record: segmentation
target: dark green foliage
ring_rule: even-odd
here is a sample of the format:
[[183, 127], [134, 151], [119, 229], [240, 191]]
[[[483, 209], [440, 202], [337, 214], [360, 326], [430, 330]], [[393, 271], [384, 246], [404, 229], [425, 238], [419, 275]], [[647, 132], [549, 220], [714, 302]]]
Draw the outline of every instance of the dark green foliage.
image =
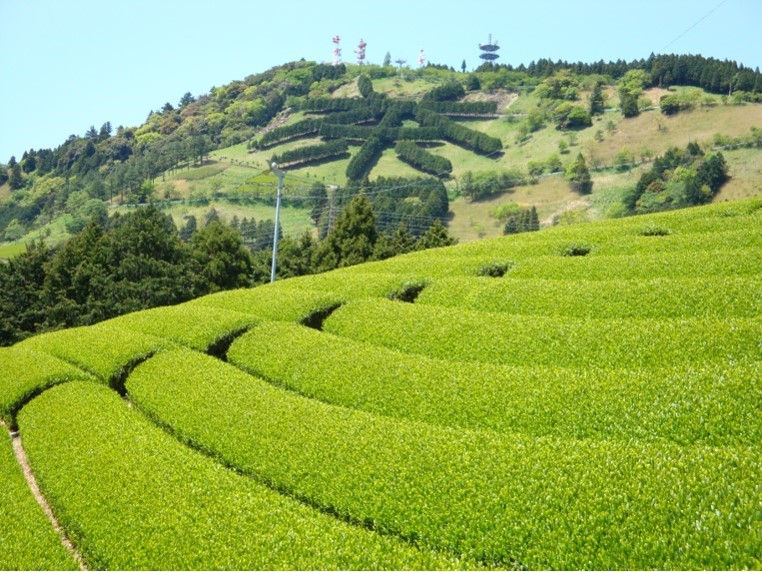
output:
[[201, 287], [204, 291], [211, 292], [245, 287], [251, 285], [252, 265], [251, 257], [247, 249], [243, 247], [240, 235], [234, 230], [224, 225], [217, 220], [207, 225], [200, 231], [193, 235], [191, 247], [194, 261], [198, 264], [199, 272], [196, 278], [201, 281]]
[[419, 107], [445, 115], [449, 115], [476, 116], [485, 115], [489, 116], [497, 113], [497, 103], [487, 101], [469, 102], [432, 101], [423, 100]]
[[375, 224], [375, 220], [370, 202], [365, 196], [361, 195], [355, 197], [339, 216], [333, 228], [325, 239], [318, 247], [315, 253], [314, 265], [318, 271], [358, 264], [366, 261], [371, 258], [378, 235]]
[[324, 118], [325, 123], [341, 125], [351, 125], [366, 122], [374, 119], [380, 115], [381, 111], [378, 106], [367, 105], [369, 106], [360, 106], [348, 111], [332, 113]]
[[451, 81], [435, 88], [428, 92], [424, 97], [424, 101], [442, 102], [447, 101], [456, 101], [465, 96], [465, 91], [462, 85], [458, 82]]
[[475, 175], [469, 171], [460, 178], [458, 188], [461, 194], [469, 200], [479, 200], [505, 191], [518, 185], [525, 184], [527, 180], [526, 176], [516, 171], [488, 172], [479, 173]]
[[180, 231], [180, 237], [183, 242], [189, 242], [198, 230], [197, 220], [195, 216], [191, 215], [184, 217], [186, 222], [186, 223]]
[[507, 262], [495, 262], [479, 269], [476, 274], [478, 276], [497, 278], [503, 277], [508, 271], [511, 267], [513, 263]]
[[372, 136], [361, 146], [357, 154], [353, 156], [348, 165], [346, 171], [347, 178], [351, 181], [358, 181], [362, 179], [367, 175], [378, 160], [384, 148], [384, 144], [379, 137]]
[[309, 197], [310, 217], [316, 225], [318, 224], [321, 216], [328, 203], [328, 198], [325, 185], [319, 182], [315, 182], [312, 186], [309, 192]]
[[637, 95], [627, 92], [620, 92], [620, 105], [622, 113], [626, 119], [638, 116], [640, 112], [638, 106], [638, 100]]
[[369, 98], [374, 92], [372, 82], [368, 76], [363, 74], [358, 79], [358, 88], [362, 97], [365, 98]]
[[503, 233], [504, 235], [536, 231], [540, 229], [539, 217], [535, 205], [530, 208], [522, 208], [516, 213], [512, 213], [507, 219], [505, 224]]
[[679, 100], [675, 96], [671, 95], [665, 95], [660, 98], [660, 107], [662, 114], [667, 115], [672, 115], [677, 113], [681, 110]]
[[429, 228], [423, 236], [419, 239], [418, 246], [419, 250], [449, 246], [454, 244], [458, 241], [449, 235], [445, 227], [438, 218]]
[[304, 111], [321, 112], [352, 111], [356, 109], [358, 105], [358, 100], [350, 98], [317, 97], [307, 99], [302, 103], [301, 107]]
[[566, 179], [569, 183], [570, 188], [573, 192], [577, 192], [581, 194], [591, 194], [593, 183], [583, 155], [579, 153], [575, 161], [568, 166], [566, 172]]
[[568, 257], [578, 257], [587, 256], [592, 250], [592, 246], [588, 244], [582, 243], [573, 243], [566, 246], [562, 251], [562, 255]]
[[4, 185], [8, 180], [9, 178], [8, 172], [7, 168], [1, 165], [0, 166], [0, 186]]
[[399, 141], [395, 147], [395, 151], [400, 159], [410, 164], [421, 171], [437, 176], [446, 176], [452, 172], [452, 164], [448, 159], [432, 154], [410, 141]]
[[319, 131], [322, 121], [319, 119], [306, 119], [292, 124], [274, 129], [264, 134], [256, 143], [256, 148], [268, 148], [286, 141], [305, 136], [315, 134]]
[[10, 168], [10, 173], [8, 181], [10, 186], [11, 190], [18, 190], [24, 187], [24, 180], [22, 176], [22, 171], [21, 166], [17, 163]]
[[417, 119], [424, 126], [441, 127], [445, 139], [474, 151], [485, 154], [492, 154], [502, 150], [502, 142], [498, 139], [456, 123], [446, 117], [425, 109], [419, 109], [417, 113]]
[[625, 205], [632, 213], [646, 213], [707, 203], [716, 195], [728, 178], [726, 161], [720, 152], [706, 156], [697, 144], [691, 142], [684, 151], [674, 147], [655, 159], [651, 170], [642, 174], [637, 184], [625, 197]]
[[326, 143], [319, 144], [293, 149], [273, 156], [272, 161], [276, 162], [282, 167], [289, 166], [291, 167], [314, 161], [319, 161], [325, 159], [342, 155], [347, 153], [348, 145], [346, 139], [340, 139]]
[[321, 137], [335, 139], [347, 139], [353, 141], [359, 140], [364, 141], [372, 137], [376, 132], [376, 128], [367, 126], [334, 124], [324, 121], [319, 128], [319, 134]]
[[602, 85], [600, 82], [596, 82], [590, 97], [589, 107], [589, 111], [591, 115], [599, 115], [604, 113], [605, 102], [603, 94]]

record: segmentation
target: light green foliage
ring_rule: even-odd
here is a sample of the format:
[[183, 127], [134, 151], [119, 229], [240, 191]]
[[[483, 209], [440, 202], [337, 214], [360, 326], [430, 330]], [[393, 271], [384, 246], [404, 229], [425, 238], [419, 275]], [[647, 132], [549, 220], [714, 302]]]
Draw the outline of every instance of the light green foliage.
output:
[[0, 439], [0, 474], [2, 478], [0, 489], [0, 570], [76, 570], [77, 566], [62, 544], [47, 518], [31, 493], [13, 453], [11, 442], [6, 432], [2, 429]]
[[355, 300], [335, 311], [324, 323], [325, 330], [334, 334], [412, 353], [454, 360], [516, 365], [541, 365], [587, 367], [652, 367], [696, 363], [723, 363], [731, 365], [740, 361], [762, 360], [762, 325], [759, 320], [739, 318], [709, 319], [598, 319], [511, 315], [463, 310], [452, 312], [449, 308], [404, 304], [383, 300]]
[[588, 281], [580, 279], [572, 281], [533, 279], [518, 279], [492, 280], [481, 278], [458, 278], [439, 279], [422, 292], [416, 303], [510, 314], [577, 317], [582, 318], [700, 318], [753, 317], [762, 315], [762, 285], [758, 279], [749, 277], [665, 278], [650, 280], [612, 280]]
[[656, 441], [669, 440], [683, 444], [730, 445], [754, 445], [762, 440], [762, 426], [756, 421], [762, 414], [759, 400], [749, 399], [749, 394], [762, 394], [762, 366], [759, 362], [747, 367], [708, 366], [635, 370], [541, 366], [501, 366], [433, 359], [378, 347], [291, 324], [267, 322], [234, 342], [228, 354], [230, 363], [281, 386], [322, 401], [391, 417], [411, 419], [439, 425], [577, 438], [590, 438]]
[[228, 291], [207, 296], [188, 303], [189, 306], [212, 307], [252, 315], [258, 318], [273, 320], [290, 321], [294, 322], [303, 320], [315, 312], [342, 303], [342, 299], [328, 293], [291, 288], [283, 282], [278, 282], [252, 289]]
[[144, 334], [123, 330], [104, 322], [93, 326], [75, 328], [39, 335], [20, 342], [15, 347], [51, 355], [68, 362], [95, 376], [105, 383], [118, 384], [120, 379], [133, 364], [157, 352], [174, 345], [172, 342]]
[[45, 353], [30, 351], [16, 347], [11, 348], [0, 348], [0, 418], [13, 426], [14, 420], [13, 416], [18, 407], [35, 394], [49, 387], [65, 381], [89, 379], [89, 375], [65, 362]]
[[257, 319], [248, 314], [211, 307], [206, 307], [199, 305], [183, 304], [181, 305], [156, 308], [130, 314], [110, 320], [109, 324], [118, 328], [167, 339], [196, 350], [205, 351], [216, 342], [248, 328], [257, 323]]
[[285, 497], [248, 478], [236, 474], [180, 444], [138, 414], [129, 410], [117, 394], [95, 384], [72, 383], [54, 388], [31, 402], [20, 415], [21, 436], [44, 491], [66, 530], [93, 569], [252, 569], [434, 569], [463, 566], [456, 561], [417, 550], [394, 539], [343, 523]]
[[756, 485], [762, 478], [762, 460], [757, 448], [716, 448], [642, 443], [637, 441], [577, 440], [452, 429], [392, 419], [325, 404], [278, 389], [207, 356], [186, 351], [160, 354], [136, 368], [128, 383], [130, 395], [140, 408], [170, 428], [178, 437], [222, 458], [224, 462], [325, 509], [381, 531], [414, 539], [423, 547], [454, 552], [497, 567], [560, 568], [679, 568], [752, 567], [759, 563], [754, 551], [758, 538], [754, 528], [762, 493]]

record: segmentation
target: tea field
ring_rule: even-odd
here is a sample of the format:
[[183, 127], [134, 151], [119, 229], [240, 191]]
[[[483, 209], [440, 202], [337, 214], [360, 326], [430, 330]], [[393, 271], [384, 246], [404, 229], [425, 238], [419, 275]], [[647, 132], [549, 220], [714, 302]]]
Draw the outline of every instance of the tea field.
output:
[[[248, 289], [215, 294], [180, 305], [141, 311], [92, 326], [44, 334], [0, 350], [0, 416], [9, 435], [0, 441], [0, 465], [4, 486], [0, 496], [0, 569], [199, 569], [760, 569], [762, 554], [762, 200], [755, 198], [660, 214], [560, 227], [428, 251]], [[61, 530], [55, 528], [30, 491], [11, 445], [24, 451], [36, 483]]]

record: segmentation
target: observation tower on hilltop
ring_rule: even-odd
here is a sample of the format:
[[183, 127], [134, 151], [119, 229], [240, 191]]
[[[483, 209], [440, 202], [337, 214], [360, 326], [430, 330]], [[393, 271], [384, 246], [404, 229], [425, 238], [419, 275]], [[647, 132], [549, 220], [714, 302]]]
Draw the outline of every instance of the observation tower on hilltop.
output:
[[493, 42], [491, 34], [489, 36], [488, 43], [484, 44], [479, 44], [479, 47], [482, 53], [478, 56], [483, 60], [491, 62], [498, 59], [500, 56], [497, 52], [499, 51], [500, 47], [497, 41]]
[[341, 65], [341, 50], [340, 43], [341, 39], [339, 35], [337, 35], [332, 38], [333, 45], [334, 43], [333, 56], [334, 57], [333, 64], [335, 66]]
[[359, 65], [364, 65], [366, 56], [366, 51], [367, 43], [361, 38], [359, 43], [356, 49], [354, 50], [356, 55], [357, 63]]

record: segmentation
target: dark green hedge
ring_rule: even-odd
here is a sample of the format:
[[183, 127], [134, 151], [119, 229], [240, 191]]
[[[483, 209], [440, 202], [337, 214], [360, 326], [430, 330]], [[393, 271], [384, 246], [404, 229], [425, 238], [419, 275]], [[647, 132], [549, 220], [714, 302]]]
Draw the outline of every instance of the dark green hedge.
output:
[[282, 166], [288, 165], [293, 166], [294, 164], [320, 160], [346, 153], [349, 145], [345, 139], [339, 139], [330, 142], [303, 147], [287, 151], [273, 156], [271, 160], [278, 163]]
[[400, 159], [406, 162], [415, 168], [424, 172], [438, 176], [442, 176], [447, 175], [452, 172], [452, 165], [450, 161], [443, 157], [432, 154], [410, 141], [399, 141], [395, 147], [395, 151]]

